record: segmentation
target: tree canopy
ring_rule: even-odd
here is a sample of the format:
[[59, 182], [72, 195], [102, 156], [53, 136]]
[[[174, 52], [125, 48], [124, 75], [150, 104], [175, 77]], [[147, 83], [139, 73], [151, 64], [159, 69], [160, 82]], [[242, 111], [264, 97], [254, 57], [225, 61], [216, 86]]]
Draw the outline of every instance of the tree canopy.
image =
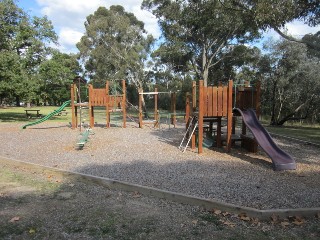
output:
[[140, 21], [131, 13], [126, 12], [122, 6], [111, 6], [109, 10], [104, 7], [100, 7], [92, 14], [88, 16], [85, 25], [86, 32], [77, 45], [80, 52], [79, 55], [85, 66], [86, 73], [96, 85], [100, 80], [103, 84], [107, 79], [111, 80], [120, 79], [129, 79], [134, 83], [137, 88], [142, 88], [144, 69], [149, 50], [151, 46], [153, 39], [151, 35], [146, 35], [143, 22]]
[[160, 0], [144, 0], [142, 4], [142, 8], [149, 9], [157, 17], [163, 34], [164, 40], [158, 51], [164, 61], [170, 61], [175, 64], [177, 69], [182, 65], [187, 65], [191, 66], [197, 77], [203, 79], [206, 86], [208, 81], [212, 77], [209, 70], [223, 60], [226, 55], [232, 51], [235, 45], [249, 42], [259, 36], [259, 29], [248, 20], [242, 11], [235, 11], [231, 8], [233, 1], [223, 1], [216, 0], [184, 1], [178, 0], [174, 1]]
[[282, 40], [277, 42], [272, 42], [268, 44], [268, 52], [261, 56], [260, 60], [257, 64], [257, 73], [261, 77], [263, 90], [262, 100], [263, 100], [264, 113], [271, 116], [270, 123], [273, 125], [282, 125], [289, 120], [301, 120], [309, 118], [314, 120], [319, 118], [319, 111], [317, 106], [320, 104], [320, 79], [318, 73], [320, 69], [319, 58], [308, 54], [307, 46], [302, 46], [298, 43], [292, 42], [286, 40]]
[[79, 75], [82, 71], [78, 61], [77, 60], [77, 56], [73, 54], [62, 53], [54, 49], [50, 58], [40, 64], [39, 69], [39, 86], [38, 95], [44, 103], [50, 103], [55, 105], [60, 104], [64, 101], [70, 99], [70, 85], [75, 76]]
[[[303, 21], [310, 26], [316, 26], [320, 24], [320, 8], [319, 1], [315, 0], [284, 0], [280, 1], [276, 0], [233, 0], [232, 7], [226, 5], [226, 8], [231, 9], [235, 12], [241, 12], [245, 13], [246, 17], [251, 23], [252, 25], [256, 25], [259, 29], [263, 30], [272, 29], [276, 31], [279, 35], [288, 40], [303, 43], [310, 48], [320, 51], [319, 44], [314, 44], [313, 42], [307, 41], [303, 39], [298, 39], [286, 34], [281, 28], [285, 27], [285, 23], [286, 24], [295, 20], [299, 20]], [[225, 1], [221, 0], [220, 1], [223, 5]]]
[[289, 40], [303, 43], [313, 49], [319, 49], [319, 44], [309, 40], [303, 39], [297, 39], [287, 35], [280, 30], [285, 24], [294, 20], [303, 20], [311, 26], [319, 25], [319, 5], [317, 1], [291, 0], [282, 1], [272, 0], [211, 0], [189, 1], [176, 0], [172, 1], [162, 0], [144, 0], [142, 4], [142, 8], [150, 10], [157, 18], [163, 34], [164, 40], [158, 50], [158, 56], [165, 62], [175, 65], [174, 69], [180, 71], [184, 68], [191, 67], [196, 74], [198, 79], [203, 79], [205, 84], [215, 77], [212, 69], [215, 69], [233, 49], [237, 45], [245, 44], [260, 36], [260, 33], [271, 28], [278, 32], [281, 36]]
[[15, 98], [18, 106], [21, 98], [28, 100], [31, 100], [37, 87], [36, 79], [35, 75], [41, 62], [43, 62], [51, 52], [50, 43], [57, 43], [57, 36], [54, 31], [51, 22], [45, 17], [29, 17], [22, 9], [17, 6], [13, 0], [0, 0], [0, 50], [1, 54], [0, 61], [0, 93], [1, 99], [6, 98]]

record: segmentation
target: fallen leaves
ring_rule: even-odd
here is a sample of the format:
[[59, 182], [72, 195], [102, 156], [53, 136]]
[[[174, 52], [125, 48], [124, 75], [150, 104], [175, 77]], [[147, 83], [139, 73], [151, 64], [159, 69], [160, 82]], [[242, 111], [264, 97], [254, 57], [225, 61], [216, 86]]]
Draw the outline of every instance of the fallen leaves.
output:
[[303, 221], [301, 221], [296, 220], [292, 222], [293, 224], [299, 226], [305, 223], [304, 219]]
[[249, 221], [252, 219], [245, 214], [246, 213], [241, 213], [240, 215], [239, 213], [239, 218], [244, 221]]
[[199, 220], [193, 220], [192, 223], [193, 225], [197, 225], [198, 221]]
[[286, 221], [283, 221], [280, 223], [282, 227], [286, 227], [290, 225], [290, 223]]
[[[266, 221], [261, 222], [258, 218], [249, 216], [245, 213], [236, 214], [232, 214], [228, 212], [224, 212], [218, 209], [213, 209], [209, 211], [212, 214], [219, 216], [219, 220], [222, 224], [227, 226], [230, 227], [235, 227], [237, 224], [237, 220], [240, 220], [246, 222], [251, 225], [249, 226], [252, 227], [261, 227], [262, 231], [269, 231], [272, 227], [272, 225], [276, 225], [280, 226], [284, 228], [289, 227], [297, 227], [306, 224], [306, 220], [300, 216], [296, 215], [297, 216], [289, 216], [286, 218], [282, 218], [278, 215], [274, 214], [270, 216], [270, 221], [264, 222]], [[319, 213], [315, 214], [315, 218], [316, 218], [320, 219], [320, 211]], [[233, 223], [232, 220], [236, 220]]]
[[141, 196], [141, 195], [138, 191], [134, 191], [132, 196], [134, 197], [132, 198], [140, 198]]
[[233, 228], [237, 225], [236, 224], [228, 220], [224, 221], [221, 221], [223, 224], [229, 227]]
[[292, 223], [297, 226], [299, 226], [305, 223], [305, 221], [302, 217], [298, 216], [295, 216], [293, 222]]
[[229, 212], [224, 212], [221, 214], [225, 217], [231, 215]]
[[50, 174], [46, 176], [48, 177], [47, 178], [49, 182], [61, 183], [62, 181], [62, 179], [59, 179], [58, 176], [52, 175], [54, 174]]
[[221, 210], [217, 210], [213, 209], [213, 213], [216, 215], [219, 215], [223, 212]]
[[290, 217], [283, 219], [281, 222], [278, 216], [274, 215], [272, 215], [271, 218], [271, 223], [274, 224], [280, 223], [281, 226], [284, 227], [290, 226], [292, 224], [298, 226], [300, 226], [305, 223], [305, 219], [299, 216], [288, 216]]
[[274, 214], [271, 216], [271, 223], [273, 224], [277, 223], [278, 219], [278, 216]]
[[14, 223], [12, 222], [16, 222], [20, 220], [20, 217], [18, 216], [16, 216], [12, 218], [9, 222]]

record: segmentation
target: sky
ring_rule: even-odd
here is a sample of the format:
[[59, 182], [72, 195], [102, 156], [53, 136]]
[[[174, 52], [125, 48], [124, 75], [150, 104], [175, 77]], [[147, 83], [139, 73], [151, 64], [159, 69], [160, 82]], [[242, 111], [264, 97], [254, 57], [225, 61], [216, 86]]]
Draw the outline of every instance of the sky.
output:
[[132, 12], [137, 18], [145, 23], [145, 28], [149, 34], [151, 34], [157, 39], [160, 35], [160, 30], [158, 26], [156, 18], [151, 13], [140, 8], [142, 0], [18, 0], [16, 4], [31, 16], [42, 16], [46, 15], [53, 25], [55, 30], [59, 37], [59, 49], [65, 53], [73, 52], [73, 53], [77, 52], [76, 44], [83, 35], [85, 31], [84, 24], [88, 15], [92, 14], [101, 6], [108, 8], [112, 5], [122, 5], [127, 12]]
[[[96, 9], [100, 6], [108, 8], [112, 5], [122, 5], [127, 12], [132, 12], [137, 18], [145, 23], [145, 28], [149, 34], [151, 34], [156, 38], [160, 37], [161, 33], [157, 23], [157, 19], [149, 12], [140, 8], [142, 0], [18, 0], [17, 4], [31, 16], [47, 16], [49, 20], [51, 20], [55, 30], [59, 37], [59, 48], [62, 52], [71, 53], [76, 53], [77, 51], [76, 44], [83, 35], [85, 31], [84, 27], [84, 23], [88, 15], [93, 14]], [[320, 26], [315, 28], [311, 28], [300, 22], [294, 22], [286, 25], [288, 33], [296, 37], [301, 37], [306, 34], [320, 31]], [[273, 31], [269, 31], [264, 34], [264, 39], [271, 37], [275, 39], [279, 38], [278, 34]]]

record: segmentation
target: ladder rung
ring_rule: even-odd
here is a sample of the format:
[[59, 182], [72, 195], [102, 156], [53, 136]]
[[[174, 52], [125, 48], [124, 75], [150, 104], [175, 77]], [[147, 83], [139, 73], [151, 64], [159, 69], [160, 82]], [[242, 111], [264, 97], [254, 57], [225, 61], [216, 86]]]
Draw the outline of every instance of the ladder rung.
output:
[[[193, 134], [194, 134], [195, 130], [196, 129], [198, 124], [198, 120], [197, 120], [196, 116], [193, 116], [189, 122], [187, 129], [183, 138], [180, 144], [179, 149], [182, 149], [183, 147], [183, 151], [184, 153], [191, 139]], [[187, 137], [187, 136], [189, 132], [189, 136], [187, 142], [185, 146], [183, 146], [183, 144]], [[193, 125], [193, 127], [191, 133], [190, 135], [190, 130]]]

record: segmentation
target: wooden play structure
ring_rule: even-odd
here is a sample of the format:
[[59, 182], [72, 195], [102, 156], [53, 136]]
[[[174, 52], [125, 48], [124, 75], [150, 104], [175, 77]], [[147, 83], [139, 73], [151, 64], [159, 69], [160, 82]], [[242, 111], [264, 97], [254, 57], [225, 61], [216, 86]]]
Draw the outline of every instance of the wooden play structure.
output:
[[[170, 114], [169, 112], [170, 117], [170, 121], [174, 126], [175, 128], [176, 122], [176, 93], [174, 92], [158, 92], [157, 88], [155, 88], [154, 92], [139, 92], [139, 127], [141, 128], [144, 126], [142, 125], [151, 124], [155, 127], [159, 127], [160, 123], [160, 113], [158, 107], [158, 95], [161, 94], [170, 94], [171, 98], [170, 109]], [[142, 96], [144, 95], [153, 95], [154, 97], [154, 116], [153, 120], [146, 120], [144, 119], [144, 115], [142, 103]]]
[[[198, 85], [193, 81], [192, 94], [187, 94], [186, 99], [186, 125], [187, 131], [179, 147], [185, 150], [191, 139], [191, 147], [193, 150], [196, 146], [196, 138], [198, 141], [198, 153], [203, 153], [203, 136], [204, 132], [210, 136], [214, 135], [217, 148], [218, 147], [222, 147], [222, 143], [225, 141], [226, 150], [230, 151], [233, 143], [238, 140], [241, 141], [241, 145], [245, 148], [253, 152], [257, 151], [257, 144], [253, 138], [248, 136], [245, 124], [242, 124], [242, 133], [239, 139], [235, 136], [234, 136], [236, 123], [236, 119], [233, 115], [233, 108], [236, 107], [241, 109], [252, 108], [256, 109], [257, 115], [260, 114], [260, 84], [257, 84], [256, 89], [249, 85], [249, 83], [239, 84], [234, 84], [231, 79], [226, 86], [209, 86], [205, 87], [202, 80], [200, 80]], [[227, 130], [224, 136], [222, 134], [222, 119], [226, 124]], [[183, 145], [184, 140], [188, 140], [184, 147]], [[216, 123], [216, 129], [212, 128], [214, 123]]]
[[[259, 119], [261, 112], [261, 104], [260, 100], [261, 92], [261, 84], [259, 80], [255, 85], [251, 85], [247, 80], [246, 82], [239, 84], [235, 84], [233, 94], [234, 101], [233, 108], [237, 108], [243, 111], [250, 109], [254, 109], [257, 117]], [[251, 152], [256, 153], [258, 149], [258, 144], [254, 138], [250, 135], [248, 135], [247, 126], [242, 119], [240, 139], [241, 143], [241, 147]], [[235, 134], [235, 127], [237, 118], [236, 117], [241, 115], [234, 113], [233, 122], [233, 128], [232, 133]]]
[[123, 128], [127, 127], [126, 126], [126, 87], [125, 80], [121, 80], [122, 88], [122, 93], [114, 95], [109, 94], [109, 81], [106, 82], [105, 88], [93, 88], [92, 84], [88, 84], [88, 102], [86, 103], [81, 102], [80, 93], [81, 86], [81, 81], [75, 80], [71, 87], [71, 97], [72, 119], [72, 130], [78, 127], [79, 116], [81, 112], [81, 108], [89, 108], [89, 120], [90, 128], [93, 128], [95, 123], [94, 118], [94, 107], [105, 107], [106, 111], [106, 127], [110, 127], [110, 113], [115, 112], [121, 111], [123, 116]]

